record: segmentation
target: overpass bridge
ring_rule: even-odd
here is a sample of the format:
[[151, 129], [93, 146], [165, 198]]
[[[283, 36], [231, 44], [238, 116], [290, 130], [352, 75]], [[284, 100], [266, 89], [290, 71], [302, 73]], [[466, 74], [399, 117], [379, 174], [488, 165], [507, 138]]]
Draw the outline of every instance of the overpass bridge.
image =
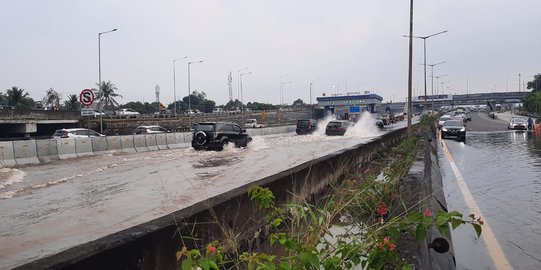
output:
[[69, 127], [77, 127], [79, 120], [79, 112], [55, 111], [26, 111], [4, 110], [0, 110], [0, 138], [21, 137], [39, 136], [42, 134], [52, 134], [57, 129]]
[[[514, 104], [523, 103], [530, 92], [494, 92], [490, 93], [479, 93], [456, 95], [432, 95], [426, 96], [426, 102], [425, 100], [425, 96], [418, 96], [413, 98], [413, 102], [414, 112], [422, 111], [424, 107], [436, 109], [443, 107], [468, 106], [480, 106], [489, 104], [493, 105], [498, 104]], [[387, 106], [392, 111], [396, 111], [406, 106], [406, 102], [397, 102], [395, 103], [388, 103]]]

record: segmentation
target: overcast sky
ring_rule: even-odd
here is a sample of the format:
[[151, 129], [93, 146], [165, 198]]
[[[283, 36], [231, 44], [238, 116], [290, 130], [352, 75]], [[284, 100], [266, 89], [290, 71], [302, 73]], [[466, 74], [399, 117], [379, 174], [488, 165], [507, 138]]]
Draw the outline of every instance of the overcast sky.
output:
[[[409, 0], [355, 0], [331, 1], [301, 0], [179, 0], [175, 1], [103, 0], [80, 1], [70, 0], [1, 0], [0, 5], [0, 92], [15, 85], [23, 88], [36, 100], [42, 100], [46, 90], [52, 87], [63, 95], [78, 94], [82, 89], [94, 87], [98, 80], [98, 33], [118, 27], [118, 31], [101, 36], [102, 79], [117, 84], [121, 104], [130, 101], [155, 101], [155, 85], [160, 87], [160, 99], [164, 104], [173, 102], [173, 60], [187, 55], [189, 61], [204, 61], [191, 66], [191, 89], [206, 92], [209, 99], [223, 105], [229, 98], [227, 80], [228, 73], [233, 72], [233, 98], [237, 98], [237, 71], [248, 66], [252, 74], [243, 76], [244, 102], [254, 101], [278, 104], [281, 81], [292, 82], [284, 85], [284, 99], [288, 104], [299, 97], [309, 103], [309, 82], [313, 80], [313, 99], [323, 93], [365, 91], [376, 93], [388, 100], [404, 101], [407, 95], [408, 39], [401, 36], [408, 34]], [[448, 61], [435, 67], [435, 76], [449, 74], [439, 79], [446, 92], [465, 93], [468, 86], [469, 92], [518, 91], [520, 72], [524, 81], [541, 72], [541, 0], [416, 0], [414, 4], [414, 35], [425, 36], [445, 30], [450, 32], [427, 39], [427, 64]], [[423, 42], [417, 38], [414, 42], [414, 90], [416, 95], [424, 93], [423, 66]], [[176, 91], [178, 100], [187, 95], [187, 61], [176, 61]], [[428, 94], [432, 91], [429, 77]]]

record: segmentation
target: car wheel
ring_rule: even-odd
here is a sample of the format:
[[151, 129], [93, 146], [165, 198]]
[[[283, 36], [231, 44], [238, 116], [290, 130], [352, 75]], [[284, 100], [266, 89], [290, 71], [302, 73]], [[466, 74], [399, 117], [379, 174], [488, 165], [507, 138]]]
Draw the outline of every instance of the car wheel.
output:
[[223, 140], [219, 146], [217, 148], [218, 151], [222, 151], [224, 149], [225, 145], [227, 145], [229, 143], [228, 140]]
[[194, 140], [197, 145], [202, 146], [207, 142], [207, 135], [202, 131], [198, 131], [194, 136]]

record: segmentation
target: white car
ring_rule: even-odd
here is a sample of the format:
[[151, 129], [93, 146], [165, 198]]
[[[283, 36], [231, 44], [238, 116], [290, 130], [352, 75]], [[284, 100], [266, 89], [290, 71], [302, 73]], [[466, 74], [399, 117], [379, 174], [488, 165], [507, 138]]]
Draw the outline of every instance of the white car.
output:
[[140, 113], [132, 109], [128, 108], [124, 108], [116, 111], [116, 115], [121, 117], [132, 118], [132, 117], [134, 118], [140, 115]]
[[92, 130], [81, 128], [73, 128], [69, 129], [62, 129], [56, 130], [53, 136], [54, 139], [65, 138], [76, 138], [95, 137], [101, 137], [105, 136], [105, 135], [98, 133]]
[[453, 117], [450, 115], [446, 115], [448, 114], [441, 116], [438, 121], [438, 128], [441, 128], [445, 122], [446, 121], [451, 119]]
[[245, 123], [245, 127], [248, 128], [262, 128], [263, 126], [262, 124], [258, 124], [256, 119], [246, 119]]

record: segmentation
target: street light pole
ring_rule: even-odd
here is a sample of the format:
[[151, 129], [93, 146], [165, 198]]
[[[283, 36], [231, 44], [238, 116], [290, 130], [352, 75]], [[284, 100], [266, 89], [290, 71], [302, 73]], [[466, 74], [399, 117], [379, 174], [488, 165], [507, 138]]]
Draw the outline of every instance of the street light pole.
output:
[[293, 82], [290, 81], [286, 81], [288, 82], [281, 82], [281, 105], [284, 105], [283, 96], [284, 96], [283, 93], [283, 85], [285, 84], [289, 84]]
[[252, 72], [247, 72], [245, 73], [240, 73], [239, 76], [240, 93], [241, 103], [241, 112], [242, 118], [243, 124], [245, 120], [244, 117], [244, 112], [243, 95], [242, 80], [242, 76], [252, 74]]
[[237, 86], [237, 101], [238, 101], [236, 105], [237, 109], [240, 109], [241, 106], [239, 106], [238, 102], [240, 102], [241, 96], [240, 98], [241, 93], [240, 90], [241, 92], [240, 85], [240, 76], [241, 72], [248, 69], [248, 67], [244, 67], [246, 68], [239, 69], [237, 72], [237, 78], [239, 81], [238, 85]]
[[446, 63], [446, 61], [444, 61], [434, 64], [429, 64], [430, 67], [431, 65], [431, 94], [432, 110], [434, 110], [433, 106], [434, 86], [434, 66], [435, 66]]
[[[413, 38], [423, 39], [424, 49], [424, 89], [425, 103], [425, 107], [426, 109], [427, 95], [427, 71], [426, 64], [427, 66], [426, 59], [426, 39], [428, 39], [428, 38], [448, 32], [448, 30], [447, 30], [426, 36], [413, 36]], [[404, 37], [409, 37], [405, 35], [404, 35]]]
[[175, 63], [176, 61], [184, 59], [187, 59], [187, 56], [180, 58], [178, 58], [173, 60], [173, 64], [174, 82], [174, 105], [175, 112], [174, 114], [176, 118], [177, 116], [177, 105], [176, 88], [176, 78]]
[[191, 94], [190, 77], [190, 65], [196, 63], [201, 63], [204, 61], [190, 61], [192, 62], [188, 62], [187, 66], [188, 66], [188, 100], [189, 101], [188, 104], [189, 105], [188, 110], [188, 115], [191, 115]]
[[[102, 90], [101, 70], [101, 35], [107, 33], [113, 32], [118, 30], [115, 27], [114, 29], [107, 31], [98, 33], [98, 56], [99, 76], [99, 80], [98, 84], [100, 93], [100, 99], [99, 104], [102, 106], [103, 95]], [[100, 133], [103, 133], [103, 108], [99, 108], [101, 109], [100, 116]]]

